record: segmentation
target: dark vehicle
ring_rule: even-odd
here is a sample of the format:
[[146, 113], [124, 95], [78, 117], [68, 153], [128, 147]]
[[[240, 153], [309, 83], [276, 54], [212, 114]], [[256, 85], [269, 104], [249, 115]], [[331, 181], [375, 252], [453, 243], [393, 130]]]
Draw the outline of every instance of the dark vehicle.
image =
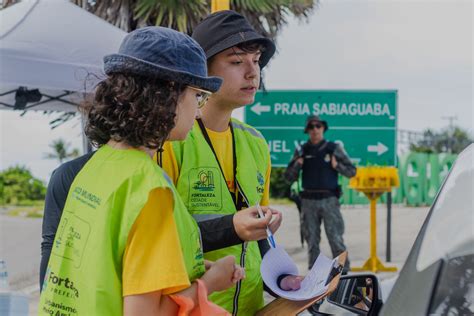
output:
[[[374, 274], [356, 275], [343, 276], [337, 289], [320, 307], [321, 316], [325, 313], [351, 315], [474, 315], [474, 172], [474, 144], [472, 144], [460, 154], [440, 190], [415, 241], [408, 257], [392, 289], [381, 288], [381, 283]], [[382, 289], [391, 291], [386, 300], [382, 301]]]

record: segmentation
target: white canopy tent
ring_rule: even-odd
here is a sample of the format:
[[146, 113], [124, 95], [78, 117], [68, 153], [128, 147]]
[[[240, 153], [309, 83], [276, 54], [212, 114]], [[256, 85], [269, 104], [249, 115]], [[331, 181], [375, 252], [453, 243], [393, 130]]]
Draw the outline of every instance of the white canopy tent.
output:
[[30, 110], [74, 112], [86, 92], [90, 92], [99, 79], [103, 77], [102, 65], [104, 56], [117, 51], [126, 33], [92, 14], [65, 0], [25, 0], [0, 11], [0, 109]]

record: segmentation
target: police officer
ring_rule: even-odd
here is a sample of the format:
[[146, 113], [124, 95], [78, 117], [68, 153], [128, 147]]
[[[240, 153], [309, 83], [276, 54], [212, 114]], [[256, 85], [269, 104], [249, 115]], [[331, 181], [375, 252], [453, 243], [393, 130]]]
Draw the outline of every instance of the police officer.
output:
[[[340, 209], [339, 198], [342, 192], [338, 182], [338, 173], [350, 178], [356, 174], [356, 169], [345, 152], [338, 144], [324, 139], [324, 134], [328, 129], [328, 123], [317, 116], [309, 116], [306, 121], [305, 130], [309, 137], [308, 141], [295, 151], [293, 158], [288, 167], [286, 173], [288, 180], [295, 181], [298, 177], [300, 169], [302, 173], [302, 185], [303, 189], [300, 194], [301, 198], [302, 225], [303, 233], [308, 245], [308, 266], [310, 270], [321, 251], [319, 247], [321, 237], [321, 223], [323, 222], [332, 253], [334, 257], [346, 250], [343, 239], [344, 224]], [[345, 270], [349, 270], [349, 260], [346, 260]]]

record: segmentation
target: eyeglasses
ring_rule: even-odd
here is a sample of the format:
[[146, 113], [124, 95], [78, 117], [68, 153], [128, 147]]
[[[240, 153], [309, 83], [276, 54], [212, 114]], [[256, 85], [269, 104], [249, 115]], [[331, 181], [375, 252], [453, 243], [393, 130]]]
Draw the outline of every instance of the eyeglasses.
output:
[[323, 127], [323, 125], [318, 123], [314, 123], [316, 124], [308, 124], [307, 129], [312, 129], [316, 128], [319, 129]]
[[212, 94], [211, 92], [201, 89], [192, 86], [188, 86], [189, 88], [198, 92], [199, 92], [196, 96], [198, 103], [198, 107], [199, 109], [203, 107], [207, 102], [209, 98]]

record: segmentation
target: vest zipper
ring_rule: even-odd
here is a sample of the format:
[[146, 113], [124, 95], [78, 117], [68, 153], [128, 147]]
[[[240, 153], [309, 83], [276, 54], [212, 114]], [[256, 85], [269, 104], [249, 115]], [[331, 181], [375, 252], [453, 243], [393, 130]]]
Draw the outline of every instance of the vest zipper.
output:
[[[233, 303], [233, 310], [232, 315], [235, 316], [237, 315], [238, 311], [238, 301], [240, 293], [241, 288], [241, 284], [242, 280], [239, 280], [236, 286]], [[240, 263], [241, 267], [245, 269], [245, 259], [247, 246], [247, 242], [244, 242], [242, 245], [242, 252], [240, 258]]]

